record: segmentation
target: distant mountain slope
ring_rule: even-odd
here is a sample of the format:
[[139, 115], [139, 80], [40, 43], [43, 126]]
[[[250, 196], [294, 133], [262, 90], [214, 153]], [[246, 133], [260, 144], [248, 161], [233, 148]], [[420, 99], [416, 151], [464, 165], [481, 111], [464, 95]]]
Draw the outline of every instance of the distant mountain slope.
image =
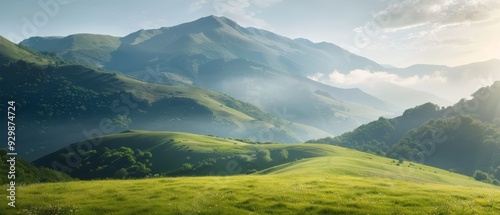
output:
[[499, 183], [500, 173], [500, 126], [500, 81], [496, 81], [492, 86], [481, 88], [473, 94], [473, 98], [469, 100], [464, 99], [453, 106], [442, 108], [429, 103], [405, 111], [402, 116], [391, 119], [382, 118], [378, 120], [359, 127], [353, 131], [337, 137], [309, 141], [315, 143], [324, 143], [342, 146], [408, 160], [415, 161], [469, 175], [475, 175], [479, 170], [489, 175], [482, 180]]
[[[147, 83], [123, 76], [78, 65], [57, 65], [49, 59], [26, 52], [13, 44], [8, 45], [14, 50], [13, 54], [5, 55], [3, 59], [12, 59], [0, 67], [0, 80], [3, 89], [0, 93], [1, 101], [15, 100], [18, 114], [19, 146], [25, 157], [33, 159], [59, 147], [64, 143], [85, 139], [90, 136], [121, 131], [129, 128], [155, 130], [187, 131], [197, 133], [257, 139], [265, 135], [267, 141], [294, 142], [301, 141], [287, 127], [286, 123], [277, 117], [266, 113], [254, 106], [222, 94], [193, 87], [169, 86]], [[16, 53], [25, 53], [27, 59], [40, 59], [48, 64], [24, 62]], [[0, 111], [6, 111], [6, 104], [0, 104]]]
[[469, 96], [479, 88], [490, 85], [495, 81], [500, 79], [500, 59], [491, 59], [486, 61], [471, 63], [464, 65], [451, 67], [439, 65], [415, 65], [407, 68], [395, 69], [389, 69], [385, 70], [402, 77], [406, 78], [413, 77], [422, 79], [422, 83], [412, 87], [415, 89], [433, 94], [451, 101], [456, 102], [462, 98]]
[[359, 87], [366, 92], [368, 92], [376, 97], [386, 101], [387, 102], [395, 105], [403, 109], [416, 106], [422, 104], [429, 102], [443, 106], [449, 106], [453, 104], [452, 102], [440, 97], [425, 91], [417, 90], [388, 82], [377, 82], [373, 83], [367, 84]]
[[85, 34], [78, 34], [65, 37], [34, 37], [22, 43], [24, 45], [38, 51], [49, 51], [56, 52], [64, 58], [81, 64], [93, 66], [100, 68], [103, 67], [102, 61], [109, 61], [111, 58], [110, 52], [114, 51], [119, 47], [121, 42], [119, 38], [105, 35]]
[[[20, 43], [40, 51], [54, 51], [69, 60], [124, 73], [149, 82], [173, 85], [185, 85], [202, 87], [224, 93], [244, 101], [249, 102], [268, 112], [296, 106], [294, 102], [283, 99], [278, 104], [275, 96], [286, 96], [298, 88], [307, 91], [309, 101], [316, 90], [328, 92], [331, 98], [344, 103], [334, 106], [318, 101], [320, 106], [312, 106], [308, 103], [302, 104], [298, 110], [289, 114], [298, 115], [305, 112], [325, 112], [318, 108], [332, 109], [327, 117], [332, 119], [320, 127], [313, 123], [306, 124], [334, 135], [344, 132], [381, 115], [387, 115], [394, 111], [393, 107], [382, 101], [357, 89], [342, 89], [319, 84], [301, 77], [306, 77], [319, 72], [327, 74], [334, 70], [347, 71], [369, 67], [375, 69], [383, 68], [371, 60], [355, 55], [335, 45], [326, 43], [313, 43], [304, 39], [293, 40], [264, 30], [240, 27], [236, 22], [224, 17], [209, 16], [190, 22], [171, 27], [137, 31], [119, 39], [100, 35], [73, 35], [63, 38], [30, 38]], [[338, 124], [345, 124], [343, 119], [336, 119], [334, 114], [339, 108], [348, 110], [350, 105], [365, 106], [366, 112], [361, 117], [351, 116], [348, 112], [344, 117], [351, 122], [347, 126], [339, 127]], [[295, 118], [287, 120], [302, 124], [310, 119]], [[251, 87], [241, 82], [252, 83]], [[84, 55], [90, 51], [95, 54]], [[271, 95], [265, 92], [272, 92], [276, 95]], [[89, 60], [93, 55], [98, 56]]]

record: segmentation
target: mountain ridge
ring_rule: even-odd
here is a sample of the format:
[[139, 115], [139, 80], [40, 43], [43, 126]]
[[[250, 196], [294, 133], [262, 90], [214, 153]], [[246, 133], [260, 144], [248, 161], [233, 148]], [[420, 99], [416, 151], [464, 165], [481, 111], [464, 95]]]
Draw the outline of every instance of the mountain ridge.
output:
[[[189, 22], [170, 27], [147, 30], [140, 30], [121, 38], [120, 46], [106, 51], [101, 50], [89, 57], [86, 50], [69, 50], [64, 57], [84, 64], [96, 59], [91, 56], [105, 56], [94, 62], [94, 66], [123, 73], [144, 80], [152, 77], [160, 77], [154, 82], [169, 85], [182, 85], [195, 86], [224, 93], [241, 100], [251, 103], [268, 112], [278, 109], [297, 107], [297, 103], [289, 99], [281, 99], [282, 103], [276, 103], [276, 97], [294, 92], [298, 86], [309, 92], [303, 96], [308, 100], [314, 100], [314, 91], [320, 89], [330, 94], [332, 100], [345, 102], [334, 107], [322, 100], [315, 100], [320, 105], [301, 104], [292, 115], [302, 115], [307, 112], [323, 112], [328, 120], [319, 128], [317, 124], [304, 119], [297, 118], [296, 122], [301, 123], [308, 121], [306, 125], [315, 127], [332, 134], [338, 134], [361, 122], [376, 118], [375, 113], [389, 114], [393, 109], [389, 104], [358, 89], [342, 89], [315, 83], [302, 77], [317, 71], [328, 72], [336, 69], [348, 72], [351, 68], [381, 67], [374, 62], [353, 54], [333, 44], [319, 43], [318, 45], [308, 44], [287, 38], [268, 31], [250, 27], [244, 28], [233, 21], [224, 17], [208, 16]], [[352, 106], [364, 106], [368, 109], [374, 109], [374, 112], [354, 115], [365, 115], [359, 118], [346, 111], [340, 117], [334, 114], [338, 111], [347, 110]], [[338, 127], [344, 116], [351, 123], [346, 127]], [[30, 45], [30, 38], [20, 43]], [[275, 92], [274, 97], [264, 92]], [[253, 84], [238, 83], [242, 81]], [[245, 90], [237, 89], [245, 86]], [[77, 56], [83, 56], [81, 61]], [[101, 39], [96, 38], [97, 44]], [[348, 91], [350, 96], [345, 96]]]
[[[122, 75], [80, 65], [74, 65], [58, 62], [39, 53], [32, 53], [23, 49], [19, 46], [9, 42], [5, 44], [15, 51], [2, 49], [3, 53], [0, 58], [10, 59], [1, 66], [0, 81], [7, 90], [0, 92], [0, 96], [3, 100], [16, 99], [16, 103], [21, 114], [16, 120], [22, 122], [18, 128], [20, 146], [26, 154], [22, 155], [32, 159], [67, 142], [72, 142], [84, 138], [86, 132], [103, 133], [111, 129], [102, 129], [102, 120], [108, 122], [113, 131], [131, 128], [141, 129], [183, 131], [216, 135], [258, 139], [266, 141], [300, 142], [300, 138], [291, 132], [283, 120], [252, 105], [217, 92], [189, 86], [169, 86], [144, 82]], [[0, 110], [6, 111], [6, 104], [0, 104]], [[22, 59], [35, 59], [34, 63]], [[60, 137], [62, 130], [66, 134]], [[19, 57], [18, 52], [25, 54]]]

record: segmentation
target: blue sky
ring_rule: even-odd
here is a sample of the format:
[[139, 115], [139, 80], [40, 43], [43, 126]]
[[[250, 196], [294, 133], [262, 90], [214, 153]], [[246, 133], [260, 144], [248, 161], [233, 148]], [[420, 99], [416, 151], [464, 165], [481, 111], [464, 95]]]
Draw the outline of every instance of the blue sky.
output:
[[1, 0], [0, 17], [1, 23], [0, 34], [12, 41], [17, 42], [29, 36], [62, 36], [78, 33], [93, 33], [123, 36], [138, 30], [172, 26], [210, 15], [226, 16], [242, 25], [266, 29], [291, 38], [306, 38], [316, 42], [325, 41], [334, 43], [355, 53], [369, 58], [379, 63], [404, 67], [419, 63], [434, 64], [442, 64], [453, 66], [500, 57], [500, 12], [500, 1], [494, 0], [351, 0], [316, 0], [312, 1], [298, 0], [148, 0], [142, 1], [116, 0]]

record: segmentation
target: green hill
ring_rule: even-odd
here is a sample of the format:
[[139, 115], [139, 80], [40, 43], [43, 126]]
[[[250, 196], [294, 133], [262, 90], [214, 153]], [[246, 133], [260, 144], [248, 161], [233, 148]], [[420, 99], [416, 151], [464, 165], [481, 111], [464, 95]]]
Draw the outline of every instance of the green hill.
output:
[[[19, 146], [25, 158], [32, 159], [56, 150], [65, 144], [99, 135], [114, 133], [129, 129], [160, 130], [178, 131], [257, 139], [264, 134], [268, 141], [299, 142], [298, 138], [286, 127], [286, 123], [277, 117], [264, 112], [252, 105], [232, 98], [226, 95], [193, 87], [169, 86], [149, 83], [97, 69], [57, 62], [47, 57], [26, 51], [11, 43], [5, 42], [13, 51], [5, 51], [4, 59], [9, 59], [5, 64], [1, 65], [0, 80], [3, 89], [0, 93], [1, 101], [16, 100], [19, 139]], [[6, 111], [6, 104], [0, 104], [0, 111]], [[34, 63], [23, 59], [35, 59]], [[27, 56], [21, 56], [15, 53], [22, 53]]]
[[472, 176], [477, 176], [476, 179], [499, 184], [500, 174], [500, 128], [499, 123], [500, 115], [498, 98], [500, 97], [500, 82], [496, 81], [492, 86], [482, 88], [472, 95], [471, 99], [464, 99], [453, 106], [444, 108], [428, 103], [405, 111], [402, 116], [391, 119], [382, 118], [378, 120], [359, 127], [353, 131], [337, 137], [308, 141], [312, 143], [323, 143], [342, 146], [387, 156], [397, 159], [404, 159], [426, 164]]
[[37, 167], [28, 161], [22, 158], [18, 157], [14, 157], [15, 163], [15, 178], [8, 178], [8, 175], [12, 175], [12, 173], [9, 173], [10, 169], [10, 164], [7, 160], [11, 160], [11, 156], [8, 156], [7, 151], [3, 149], [0, 149], [0, 160], [5, 161], [0, 163], [0, 173], [3, 177], [0, 177], [0, 184], [4, 185], [8, 184], [12, 181], [15, 181], [16, 184], [27, 184], [38, 183], [57, 182], [70, 181], [75, 180], [66, 174], [56, 171], [53, 169], [45, 167]]
[[[319, 145], [257, 143], [253, 141], [241, 139], [227, 139], [215, 137], [184, 133], [137, 131], [127, 131], [122, 133], [110, 135], [73, 144], [34, 161], [36, 165], [50, 167], [67, 172], [74, 177], [85, 179], [134, 177], [143, 177], [157, 174], [167, 176], [190, 175], [211, 175], [226, 171], [228, 162], [232, 162], [235, 166], [230, 174], [240, 174], [262, 170], [266, 168], [306, 158], [322, 156], [332, 154], [331, 148]], [[78, 164], [73, 164], [70, 160], [79, 160]]]
[[[106, 155], [128, 158], [126, 154], [143, 155], [135, 157], [136, 165], [142, 157], [147, 157], [152, 164], [151, 173], [160, 169], [185, 168], [181, 175], [213, 175], [202, 177], [190, 177], [158, 178], [134, 180], [101, 180], [53, 183], [23, 186], [19, 187], [19, 202], [17, 207], [27, 213], [90, 214], [149, 214], [153, 213], [170, 214], [309, 214], [477, 214], [493, 214], [500, 209], [500, 193], [498, 187], [447, 171], [411, 162], [399, 162], [395, 160], [340, 147], [321, 144], [264, 144], [254, 145], [236, 140], [182, 133], [131, 131], [102, 137], [100, 146], [79, 152], [82, 162], [72, 171], [88, 167], [85, 159], [104, 151], [99, 157], [106, 159]], [[76, 161], [75, 156], [56, 152], [36, 162], [61, 161], [57, 156], [70, 157], [70, 161]], [[205, 166], [212, 171], [196, 165], [195, 161], [212, 156], [217, 159], [214, 166]], [[261, 171], [249, 171], [247, 175], [227, 176], [237, 174], [243, 174], [246, 169], [262, 167]], [[251, 155], [256, 147], [270, 152]], [[14, 211], [3, 206], [0, 210], [5, 215]], [[249, 156], [247, 161], [239, 160], [244, 154]], [[48, 206], [40, 198], [55, 203]], [[184, 162], [190, 162], [190, 165], [178, 166]], [[68, 148], [76, 149], [77, 143]], [[267, 168], [261, 163], [272, 164]], [[98, 170], [87, 174], [96, 175]], [[288, 152], [285, 160], [283, 150]], [[118, 163], [109, 161], [103, 164]]]
[[4, 65], [12, 61], [16, 61], [20, 59], [22, 59], [27, 62], [34, 63], [42, 65], [44, 65], [48, 64], [48, 60], [40, 56], [33, 53], [29, 50], [28, 50], [23, 46], [18, 45], [14, 44], [3, 37], [0, 36], [0, 65]]

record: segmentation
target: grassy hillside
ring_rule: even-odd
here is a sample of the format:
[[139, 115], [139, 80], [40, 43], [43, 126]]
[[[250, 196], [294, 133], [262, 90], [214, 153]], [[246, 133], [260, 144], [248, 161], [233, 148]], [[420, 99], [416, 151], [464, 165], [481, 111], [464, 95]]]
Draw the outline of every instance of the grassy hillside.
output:
[[[48, 167], [55, 167], [64, 171], [69, 167], [74, 166], [68, 173], [74, 177], [88, 179], [105, 178], [144, 177], [157, 174], [170, 176], [187, 175], [211, 175], [226, 171], [228, 161], [237, 166], [231, 174], [240, 174], [254, 172], [270, 167], [300, 159], [329, 155], [333, 152], [330, 147], [322, 145], [280, 144], [247, 143], [245, 139], [229, 139], [185, 133], [138, 131], [129, 131], [118, 134], [108, 135], [101, 138], [76, 143], [34, 161], [35, 164]], [[76, 164], [67, 161], [76, 160], [81, 161]], [[91, 145], [98, 140], [99, 144]]]
[[429, 103], [424, 104], [405, 111], [403, 115], [392, 119], [380, 118], [378, 120], [359, 127], [351, 132], [347, 132], [340, 136], [308, 141], [314, 143], [323, 143], [342, 146], [373, 153], [389, 156], [393, 158], [410, 160], [473, 176], [479, 180], [488, 181], [495, 184], [500, 184], [500, 135], [500, 100], [500, 81], [496, 81], [492, 86], [482, 88], [472, 95], [472, 99], [463, 99], [455, 105], [445, 108]]
[[[199, 177], [154, 178], [149, 179], [66, 182], [23, 186], [19, 187], [17, 209], [23, 213], [48, 214], [110, 214], [243, 214], [493, 214], [500, 210], [500, 189], [491, 185], [476, 181], [468, 177], [424, 165], [408, 162], [399, 163], [394, 160], [335, 146], [310, 144], [299, 145], [270, 144], [258, 146], [272, 151], [285, 149], [311, 155], [311, 157], [299, 160], [294, 160], [259, 171], [249, 175], [225, 176], [243, 168], [246, 164], [227, 160], [220, 160], [227, 167], [211, 176]], [[136, 143], [138, 139], [149, 139], [153, 142], [160, 138], [175, 138], [183, 140], [182, 145], [187, 146], [194, 154], [211, 153], [217, 148], [219, 153], [232, 154], [246, 153], [251, 145], [233, 140], [179, 133], [158, 133], [131, 132], [118, 135], [130, 135], [130, 141]], [[2, 214], [13, 214], [17, 211], [0, 207]], [[120, 143], [108, 140], [102, 144], [111, 147]], [[154, 144], [136, 144], [146, 150]], [[118, 136], [107, 136], [114, 140]], [[45, 202], [54, 203], [49, 206]]]
[[42, 56], [34, 54], [33, 53], [22, 46], [21, 46], [14, 44], [3, 37], [0, 36], [0, 65], [3, 65], [12, 61], [16, 61], [20, 59], [22, 59], [26, 61], [26, 62], [35, 63], [41, 65], [45, 65], [49, 63], [49, 61], [48, 60], [43, 58]]
[[103, 62], [109, 61], [112, 58], [110, 53], [118, 48], [120, 44], [120, 38], [106, 35], [78, 34], [68, 36], [66, 37], [34, 37], [22, 43], [21, 44], [39, 51], [45, 51], [56, 52], [64, 58], [78, 63], [95, 67], [103, 67]]

